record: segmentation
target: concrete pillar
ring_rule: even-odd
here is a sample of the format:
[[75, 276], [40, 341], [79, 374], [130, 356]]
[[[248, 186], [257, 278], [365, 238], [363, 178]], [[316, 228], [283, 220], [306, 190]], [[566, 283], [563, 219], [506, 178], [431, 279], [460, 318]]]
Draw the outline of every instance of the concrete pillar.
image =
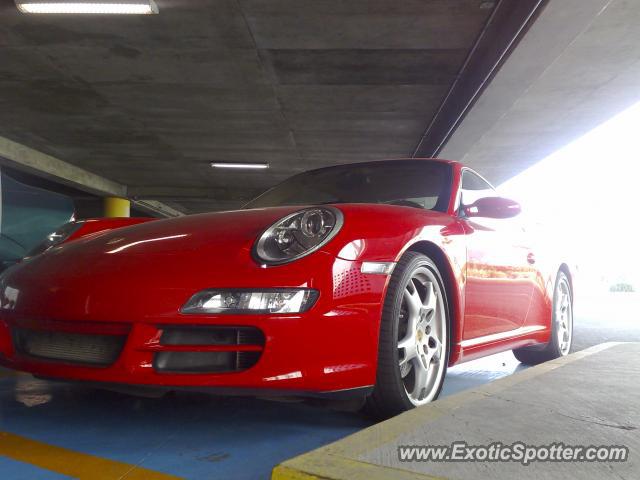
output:
[[119, 197], [104, 197], [104, 217], [130, 217], [130, 201], [127, 199]]

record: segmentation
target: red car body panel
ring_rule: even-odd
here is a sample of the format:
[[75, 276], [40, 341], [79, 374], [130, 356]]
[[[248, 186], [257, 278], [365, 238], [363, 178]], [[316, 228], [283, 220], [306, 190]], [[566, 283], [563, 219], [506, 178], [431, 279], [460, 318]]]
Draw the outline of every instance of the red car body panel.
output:
[[77, 223], [81, 224], [79, 228], [72, 233], [64, 242], [67, 242], [96, 233], [139, 224], [157, 220], [156, 218], [150, 217], [116, 217], [112, 218], [95, 218], [82, 220]]
[[[408, 249], [420, 250], [437, 257], [448, 292], [452, 324], [451, 365], [488, 354], [549, 341], [553, 284], [560, 265], [513, 235], [497, 234], [507, 247], [495, 253], [491, 228], [480, 219], [461, 219], [456, 214], [462, 165], [448, 161], [454, 171], [449, 210], [445, 213], [407, 207], [373, 204], [335, 204], [344, 214], [344, 227], [320, 250], [289, 264], [265, 267], [254, 260], [251, 253], [254, 242], [264, 229], [300, 207], [283, 207], [204, 214], [144, 223], [72, 239], [5, 272], [0, 278], [0, 364], [46, 377], [114, 383], [174, 387], [206, 387], [288, 392], [326, 393], [372, 386], [375, 382], [380, 319], [389, 276], [361, 273], [362, 261], [396, 262]], [[265, 334], [264, 346], [248, 345], [241, 348], [262, 352], [258, 363], [246, 370], [230, 373], [163, 373], [154, 369], [154, 355], [162, 350], [218, 351], [226, 347], [201, 345], [179, 346], [162, 345], [159, 340], [164, 328], [177, 325], [204, 325], [255, 326]], [[300, 314], [262, 315], [186, 315], [179, 310], [195, 292], [210, 288], [254, 288], [307, 287], [321, 292], [312, 309]], [[37, 360], [17, 353], [12, 342], [12, 330], [18, 328], [128, 336], [120, 357], [109, 367], [91, 367]], [[545, 260], [540, 265], [529, 262], [534, 253]]]

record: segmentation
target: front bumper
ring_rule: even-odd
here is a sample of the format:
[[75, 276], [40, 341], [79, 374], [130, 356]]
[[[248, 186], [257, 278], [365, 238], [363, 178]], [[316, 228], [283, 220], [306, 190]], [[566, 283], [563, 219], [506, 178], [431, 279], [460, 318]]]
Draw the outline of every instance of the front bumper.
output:
[[[266, 269], [250, 266], [226, 276], [226, 282], [194, 282], [190, 286], [164, 282], [163, 277], [147, 271], [145, 285], [134, 275], [114, 277], [111, 272], [123, 271], [115, 266], [96, 265], [93, 274], [82, 278], [48, 275], [34, 262], [3, 278], [2, 289], [19, 295], [20, 301], [0, 311], [0, 364], [48, 378], [117, 384], [153, 386], [168, 388], [192, 388], [237, 392], [327, 393], [369, 387], [375, 383], [379, 323], [387, 276], [360, 273], [361, 262], [343, 260], [319, 252], [290, 265]], [[306, 313], [278, 315], [184, 315], [179, 313], [180, 306], [194, 293], [205, 288], [301, 287], [315, 288], [321, 293], [315, 305]], [[124, 340], [122, 349], [112, 363], [100, 366], [34, 357], [21, 351], [16, 342], [16, 331], [25, 330], [88, 335], [120, 335]], [[222, 373], [160, 371], [157, 357], [164, 352], [198, 352], [225, 350], [259, 351], [257, 362], [248, 368]], [[209, 345], [162, 345], [162, 333], [170, 328], [204, 328], [211, 327], [253, 327], [263, 333], [263, 345], [250, 344], [218, 347]], [[129, 306], [123, 309], [122, 302], [108, 302], [104, 295], [118, 291]], [[42, 274], [39, 281], [32, 281], [38, 273]]]

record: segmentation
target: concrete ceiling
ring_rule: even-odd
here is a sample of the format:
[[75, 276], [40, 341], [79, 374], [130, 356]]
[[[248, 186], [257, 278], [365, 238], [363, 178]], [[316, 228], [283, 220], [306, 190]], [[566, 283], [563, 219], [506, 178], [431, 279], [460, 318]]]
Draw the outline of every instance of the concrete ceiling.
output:
[[[509, 57], [455, 132], [441, 153], [442, 157], [459, 159], [476, 168], [496, 184], [511, 178], [640, 101], [640, 3], [636, 0], [550, 0], [542, 13]], [[628, 152], [634, 159], [639, 152]]]
[[[0, 135], [127, 186], [129, 195], [159, 200], [187, 213], [235, 207], [292, 173], [319, 166], [375, 158], [410, 156], [454, 80], [493, 8], [493, 2], [474, 0], [157, 0], [161, 14], [150, 16], [29, 16], [18, 13], [12, 1], [0, 1]], [[226, 172], [209, 168], [210, 161], [267, 162], [272, 166], [266, 173]]]

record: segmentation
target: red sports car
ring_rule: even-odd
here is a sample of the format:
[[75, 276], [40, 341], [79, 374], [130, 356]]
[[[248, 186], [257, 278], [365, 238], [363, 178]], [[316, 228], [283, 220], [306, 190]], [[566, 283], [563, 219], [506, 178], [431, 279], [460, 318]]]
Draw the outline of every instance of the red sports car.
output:
[[572, 337], [572, 276], [568, 267], [535, 244], [522, 228], [518, 203], [499, 197], [490, 184], [474, 171], [450, 160], [413, 159], [381, 161], [329, 167], [295, 175], [238, 210], [153, 221], [122, 227], [122, 221], [104, 230], [94, 220], [84, 237], [82, 224], [51, 237], [53, 246], [4, 272], [0, 278], [0, 362], [5, 366], [50, 378], [175, 389], [194, 388], [229, 394], [361, 397], [372, 412], [385, 417], [436, 399], [448, 366], [510, 349], [524, 363], [535, 363], [568, 354]]

